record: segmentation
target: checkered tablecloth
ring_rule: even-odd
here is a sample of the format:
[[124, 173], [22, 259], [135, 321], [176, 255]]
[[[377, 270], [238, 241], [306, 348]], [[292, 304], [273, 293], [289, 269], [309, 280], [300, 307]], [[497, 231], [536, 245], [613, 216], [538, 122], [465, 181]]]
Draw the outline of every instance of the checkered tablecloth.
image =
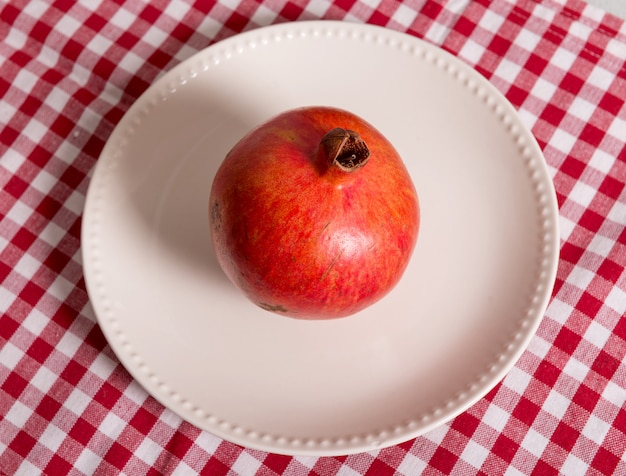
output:
[[[626, 474], [626, 151], [626, 28], [621, 21], [577, 0], [411, 0], [403, 3], [384, 0], [225, 0], [220, 2], [105, 0], [90, 2], [4, 0], [0, 6], [0, 471], [6, 475], [72, 474], [342, 475], [441, 474], [474, 475]], [[82, 270], [80, 234], [82, 212], [91, 173], [109, 135], [128, 108], [157, 77], [200, 49], [239, 32], [274, 23], [309, 19], [331, 19], [376, 24], [414, 35], [448, 50], [487, 77], [513, 104], [542, 147], [555, 185], [560, 211], [561, 255], [552, 299], [536, 335], [516, 365], [488, 395], [452, 421], [416, 439], [379, 451], [341, 457], [286, 457], [240, 447], [190, 425], [155, 401], [132, 379], [106, 343], [89, 302]]]

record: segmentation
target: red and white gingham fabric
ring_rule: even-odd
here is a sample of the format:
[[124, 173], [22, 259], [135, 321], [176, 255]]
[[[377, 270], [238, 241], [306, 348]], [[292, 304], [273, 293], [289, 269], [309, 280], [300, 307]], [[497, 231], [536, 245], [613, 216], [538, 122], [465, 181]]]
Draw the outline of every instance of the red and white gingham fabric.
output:
[[[543, 475], [626, 474], [626, 152], [626, 27], [617, 19], [576, 0], [413, 0], [402, 3], [384, 0], [224, 0], [219, 3], [196, 1], [103, 0], [92, 2], [4, 0], [0, 12], [0, 473], [25, 475], [56, 474], [358, 475], [425, 474]], [[388, 449], [344, 457], [286, 457], [242, 448], [193, 427], [156, 402], [131, 378], [110, 350], [95, 320], [85, 288], [80, 253], [81, 214], [91, 172], [108, 136], [129, 106], [162, 73], [200, 49], [240, 31], [279, 22], [321, 18], [373, 23], [411, 34], [441, 46], [478, 69], [510, 99], [543, 148], [555, 185], [560, 209], [561, 255], [553, 298], [535, 338], [514, 368], [486, 397], [451, 422], [419, 438]]]

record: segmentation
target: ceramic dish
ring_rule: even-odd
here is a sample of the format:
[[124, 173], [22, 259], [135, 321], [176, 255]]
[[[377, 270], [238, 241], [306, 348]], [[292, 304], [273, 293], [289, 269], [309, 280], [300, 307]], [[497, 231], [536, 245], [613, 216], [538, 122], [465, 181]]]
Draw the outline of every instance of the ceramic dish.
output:
[[[136, 101], [111, 135], [95, 168], [84, 211], [83, 238], [84, 267], [89, 294], [102, 330], [121, 362], [150, 394], [190, 423], [240, 445], [283, 454], [334, 455], [367, 451], [409, 440], [450, 420], [486, 394], [516, 362], [536, 330], [552, 292], [558, 256], [557, 204], [549, 172], [538, 145], [509, 103], [479, 74], [451, 55], [416, 38], [374, 26], [336, 22], [305, 22], [278, 25], [238, 35], [205, 49], [165, 74]], [[278, 316], [251, 305], [227, 280], [215, 260], [209, 240], [208, 197], [214, 173], [228, 150], [247, 130], [283, 110], [308, 105], [329, 105], [350, 110], [369, 121], [391, 140], [405, 160], [419, 194], [422, 210], [421, 231], [413, 257], [399, 285], [379, 303], [356, 315], [335, 321], [305, 322]]]

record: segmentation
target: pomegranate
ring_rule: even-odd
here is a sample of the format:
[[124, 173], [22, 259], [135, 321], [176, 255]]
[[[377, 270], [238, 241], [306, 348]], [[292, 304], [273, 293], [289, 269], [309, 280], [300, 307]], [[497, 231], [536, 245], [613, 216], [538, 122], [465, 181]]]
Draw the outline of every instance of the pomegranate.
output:
[[351, 315], [379, 300], [395, 286], [406, 268], [417, 239], [420, 213], [416, 191], [401, 158], [388, 140], [369, 123], [347, 111], [328, 107], [304, 107], [285, 112], [255, 128], [239, 141], [226, 156], [213, 181], [209, 204], [212, 243], [219, 263], [228, 278], [261, 308], [283, 315], [303, 319], [329, 319]]

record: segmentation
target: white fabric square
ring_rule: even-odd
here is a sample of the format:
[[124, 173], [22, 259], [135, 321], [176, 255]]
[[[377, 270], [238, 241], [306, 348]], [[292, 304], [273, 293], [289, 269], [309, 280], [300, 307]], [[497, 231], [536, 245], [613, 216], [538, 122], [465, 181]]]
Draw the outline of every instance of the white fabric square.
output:
[[38, 310], [37, 309], [33, 309], [22, 323], [22, 326], [37, 337], [49, 322], [49, 319]]
[[530, 52], [534, 51], [541, 39], [541, 37], [533, 32], [527, 29], [521, 29], [518, 34], [515, 41], [515, 44], [521, 47]]
[[16, 28], [12, 28], [9, 33], [3, 38], [3, 42], [8, 46], [15, 50], [19, 51], [23, 49], [25, 45], [28, 38], [26, 34]]
[[563, 368], [563, 372], [567, 375], [571, 377], [575, 380], [582, 382], [589, 371], [589, 367], [584, 364], [578, 360], [572, 357], [571, 356]]
[[430, 431], [423, 435], [423, 436], [437, 445], [441, 444], [449, 429], [447, 425], [441, 425], [436, 428]]
[[616, 223], [622, 224], [626, 224], [626, 204], [616, 201], [607, 215], [608, 219]]
[[583, 290], [587, 288], [595, 276], [595, 273], [588, 270], [577, 265], [576, 264], [567, 277], [565, 281]]
[[78, 216], [82, 213], [84, 207], [85, 197], [83, 194], [76, 191], [72, 191], [71, 195], [65, 200], [64, 206], [73, 213]]
[[23, 428], [25, 424], [30, 417], [32, 415], [33, 411], [18, 400], [13, 403], [13, 404], [10, 408], [4, 417], [8, 421], [18, 428]]
[[124, 70], [130, 72], [137, 71], [143, 65], [145, 61], [137, 55], [130, 50], [120, 61], [118, 64], [119, 67]]
[[115, 414], [113, 412], [109, 412], [105, 417], [98, 427], [98, 430], [112, 439], [116, 440], [126, 426], [126, 422], [120, 418]]
[[568, 475], [584, 475], [588, 473], [589, 466], [582, 460], [570, 452], [565, 460], [561, 468], [561, 474]]
[[26, 68], [22, 68], [18, 73], [12, 83], [16, 87], [27, 94], [31, 92], [38, 81], [38, 76], [34, 74]]
[[599, 445], [600, 446], [604, 440], [611, 426], [609, 423], [607, 423], [600, 419], [592, 413], [589, 417], [585, 425], [582, 430], [582, 434]]
[[192, 468], [183, 461], [180, 461], [176, 467], [174, 469], [171, 474], [171, 476], [181, 476], [190, 475], [194, 474], [194, 469]]
[[594, 197], [596, 193], [596, 189], [588, 185], [581, 181], [577, 181], [570, 193], [569, 198], [579, 204], [586, 208], [589, 206]]
[[535, 97], [547, 103], [551, 100], [557, 90], [557, 86], [555, 84], [551, 83], [540, 77], [537, 80], [530, 93]]
[[484, 48], [473, 40], [468, 39], [464, 44], [459, 52], [459, 57], [464, 59], [468, 61], [469, 63], [474, 64], [478, 63], [484, 52]]
[[[398, 473], [408, 475], [413, 475], [422, 474], [426, 467], [426, 463], [412, 454], [408, 452], [404, 457], [400, 463], [397, 468]], [[311, 469], [314, 466], [310, 466]]]
[[24, 254], [19, 260], [14, 267], [14, 271], [18, 273], [25, 278], [30, 280], [41, 266], [40, 262], [28, 254]]
[[115, 13], [108, 21], [121, 29], [125, 31], [129, 29], [136, 17], [134, 14], [123, 8], [119, 8]]
[[162, 30], [157, 27], [153, 25], [147, 31], [142, 37], [142, 40], [155, 48], [159, 48], [167, 37], [167, 35]]
[[305, 8], [307, 12], [312, 14], [317, 17], [322, 17], [327, 11], [331, 5], [331, 2], [324, 0], [318, 0], [320, 1], [309, 2]]
[[141, 385], [140, 385], [133, 379], [130, 384], [125, 388], [124, 393], [124, 397], [128, 398], [134, 402], [140, 407], [145, 401], [147, 397], [147, 393], [146, 392]]
[[615, 38], [610, 38], [605, 47], [605, 51], [617, 57], [618, 58], [622, 58], [626, 57], [626, 47], [623, 42]]
[[19, 225], [23, 225], [33, 212], [33, 210], [28, 206], [21, 201], [16, 201], [6, 215], [6, 217], [10, 219]]
[[582, 22], [572, 22], [568, 30], [569, 34], [574, 36], [585, 42], [587, 41], [590, 35], [593, 30], [590, 26]]
[[59, 447], [66, 437], [66, 433], [54, 425], [49, 423], [46, 428], [42, 434], [39, 438], [39, 442], [45, 446], [45, 447], [55, 453]]
[[359, 3], [362, 4], [369, 6], [371, 9], [375, 10], [380, 5], [381, 1], [382, 0], [360, 0]]
[[46, 45], [43, 45], [41, 49], [40, 53], [37, 58], [37, 60], [46, 66], [57, 70], [57, 64], [59, 60], [60, 53], [54, 49], [53, 49]]
[[587, 78], [587, 83], [591, 84], [598, 87], [603, 91], [607, 90], [613, 81], [615, 77], [613, 73], [598, 65], [596, 65], [591, 72]]
[[564, 324], [573, 312], [574, 307], [569, 304], [564, 302], [557, 298], [554, 298], [549, 304], [546, 310], [546, 316], [559, 323], [560, 324]]
[[[626, 121], [620, 117], [614, 117], [613, 120], [607, 129], [607, 133], [621, 142], [624, 140], [624, 136], [626, 136]], [[615, 159], [615, 158], [611, 156], [612, 161], [611, 164], [612, 165]], [[608, 172], [610, 168], [607, 170], [602, 170]]]
[[504, 385], [518, 394], [523, 394], [527, 388], [532, 378], [531, 376], [522, 370], [514, 366], [507, 374], [503, 382]]
[[578, 56], [570, 51], [569, 51], [560, 47], [550, 59], [550, 63], [555, 66], [564, 71], [571, 71], [572, 67]]
[[17, 347], [8, 340], [0, 349], [0, 361], [2, 365], [12, 370], [18, 363], [24, 355], [24, 352]]
[[524, 476], [524, 473], [523, 473], [514, 467], [513, 466], [509, 466], [504, 473], [504, 476]]
[[30, 382], [35, 387], [45, 394], [48, 392], [58, 377], [56, 374], [49, 370], [45, 366], [41, 366], [32, 378]]
[[508, 83], [512, 84], [519, 74], [522, 68], [519, 64], [512, 62], [505, 58], [503, 58], [500, 62], [493, 75], [500, 77]]
[[64, 408], [65, 408], [74, 414], [80, 416], [85, 410], [92, 400], [93, 399], [78, 388], [74, 388], [70, 394], [63, 403]]
[[572, 102], [568, 111], [571, 114], [575, 116], [585, 122], [588, 122], [593, 114], [597, 107], [596, 105], [577, 95]]
[[159, 445], [149, 438], [144, 438], [141, 443], [134, 452], [134, 456], [136, 456], [149, 465], [153, 465], [159, 455], [163, 450], [160, 445]]
[[[45, 103], [53, 109], [59, 111], [63, 110], [70, 100], [70, 96], [64, 91], [56, 86], [52, 91], [45, 99]], [[32, 137], [36, 137], [37, 133], [36, 128], [34, 128]], [[30, 122], [35, 122], [34, 120]]]
[[576, 223], [559, 213], [559, 227], [560, 237], [565, 241], [567, 241], [571, 235], [571, 234], [577, 225]]
[[0, 287], [0, 309], [9, 309], [10, 305], [15, 301], [15, 295], [4, 287]]
[[[589, 161], [589, 165], [594, 168], [606, 174], [610, 171], [612, 167], [615, 162], [615, 157], [605, 152], [600, 149], [595, 149], [593, 154]], [[626, 136], [626, 126], [622, 131], [624, 136]], [[613, 121], [614, 124], [617, 121]], [[622, 124], [626, 125], [626, 123]]]
[[99, 57], [103, 57], [109, 48], [113, 45], [114, 42], [100, 34], [96, 34], [92, 39], [87, 45], [87, 49], [94, 53]]
[[611, 334], [610, 330], [593, 320], [592, 320], [584, 335], [584, 339], [596, 346], [597, 348], [602, 349], [608, 340]]
[[94, 469], [98, 467], [102, 460], [102, 458], [93, 452], [89, 448], [85, 448], [74, 463], [74, 467], [80, 471], [85, 474], [89, 474], [93, 473]]
[[74, 284], [70, 283], [67, 279], [60, 275], [58, 275], [52, 284], [48, 289], [48, 293], [58, 299], [59, 301], [64, 302], [69, 294], [74, 290], [75, 286]]
[[[25, 161], [24, 157], [20, 154], [12, 150], [8, 150], [2, 157], [2, 162], [0, 163], [0, 167], [1, 167], [8, 171], [12, 174], [15, 174], [19, 168]], [[0, 102], [0, 123], [7, 123], [12, 114], [15, 110], [9, 105], [3, 102]], [[5, 112], [9, 112], [5, 117]]]
[[616, 384], [612, 381], [608, 381], [606, 386], [602, 393], [602, 398], [616, 406], [618, 408], [622, 408], [626, 401], [626, 392], [624, 392], [623, 388]]
[[41, 475], [41, 469], [31, 463], [28, 459], [24, 459], [20, 465], [17, 469], [15, 475]]
[[397, 9], [392, 16], [392, 19], [406, 28], [408, 28], [414, 21], [418, 13], [413, 9], [408, 7], [402, 3], [401, 3]]
[[522, 447], [538, 458], [540, 458], [543, 453], [549, 442], [549, 439], [539, 433], [531, 427], [528, 431], [523, 440], [521, 444]]
[[66, 37], [69, 38], [73, 37], [77, 30], [81, 27], [81, 23], [73, 17], [69, 15], [64, 15], [59, 18], [54, 27], [54, 29], [62, 34]]
[[100, 353], [94, 360], [88, 369], [103, 380], [107, 380], [115, 368], [115, 364], [104, 354]]
[[30, 184], [39, 191], [45, 194], [48, 194], [52, 188], [58, 181], [58, 179], [54, 177], [49, 173], [45, 170], [42, 169], [35, 177]]
[[503, 16], [495, 13], [490, 10], [485, 10], [479, 22], [479, 26], [492, 33], [496, 34], [505, 20]]
[[553, 134], [550, 140], [550, 145], [557, 149], [565, 154], [569, 154], [575, 145], [577, 140], [577, 138], [569, 133], [562, 129], [556, 129]]
[[220, 444], [221, 444], [222, 440], [216, 436], [208, 432], [204, 431], [205, 432], [201, 432], [195, 440], [195, 444], [204, 450], [212, 454], [216, 451]]
[[557, 391], [552, 389], [548, 395], [543, 405], [542, 404], [542, 409], [559, 420], [561, 420], [569, 406], [570, 400]]
[[49, 222], [40, 235], [41, 239], [55, 248], [66, 234], [66, 231], [61, 228], [53, 222]]
[[79, 338], [70, 331], [63, 333], [63, 336], [57, 344], [55, 348], [61, 352], [69, 358], [72, 358], [82, 343], [82, 339]]
[[623, 315], [626, 313], [626, 293], [617, 287], [613, 287], [605, 301], [605, 305], [616, 311], [618, 314]]
[[552, 344], [536, 334], [531, 340], [527, 349], [530, 352], [536, 356], [542, 359], [547, 355], [549, 351], [552, 347]]
[[[48, 126], [42, 124], [39, 120], [35, 119], [31, 119], [23, 130], [22, 133], [30, 139], [34, 143], [40, 143], [42, 139], [49, 131]], [[48, 103], [47, 97], [45, 102]]]
[[483, 417], [483, 423], [487, 424], [498, 431], [502, 431], [506, 424], [510, 416], [506, 411], [499, 407], [491, 403], [488, 408]]
[[243, 451], [238, 457], [231, 467], [232, 471], [236, 474], [255, 474], [261, 466], [261, 462], [257, 459], [252, 456], [245, 451]]
[[481, 445], [472, 440], [469, 440], [463, 451], [460, 456], [462, 460], [466, 461], [469, 464], [478, 469], [482, 467], [489, 454], [489, 450], [485, 448]]

